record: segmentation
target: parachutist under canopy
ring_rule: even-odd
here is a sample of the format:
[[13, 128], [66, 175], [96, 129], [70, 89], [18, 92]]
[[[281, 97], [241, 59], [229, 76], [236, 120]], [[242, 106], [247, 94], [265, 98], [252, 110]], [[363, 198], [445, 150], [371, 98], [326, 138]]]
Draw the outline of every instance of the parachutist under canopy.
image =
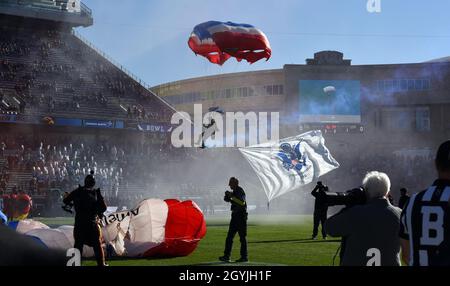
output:
[[201, 140], [202, 144], [201, 149], [206, 149], [205, 142], [209, 137], [213, 136], [218, 129], [216, 123], [214, 119], [211, 119], [211, 120], [209, 124], [203, 124], [204, 130], [201, 135], [199, 139]]

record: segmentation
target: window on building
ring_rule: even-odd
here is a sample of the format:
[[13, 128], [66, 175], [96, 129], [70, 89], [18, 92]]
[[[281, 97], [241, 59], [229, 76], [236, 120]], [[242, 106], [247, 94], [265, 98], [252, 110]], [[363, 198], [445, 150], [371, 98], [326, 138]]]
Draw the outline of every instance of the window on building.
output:
[[274, 85], [273, 88], [273, 94], [275, 95], [279, 95], [279, 85]]
[[408, 90], [410, 90], [410, 91], [415, 89], [415, 80], [410, 79], [409, 81], [408, 79]]
[[416, 130], [419, 131], [424, 132], [429, 131], [431, 130], [430, 117], [430, 112], [428, 107], [421, 107], [416, 109]]
[[415, 90], [422, 90], [423, 88], [423, 80], [415, 80]]
[[400, 87], [402, 91], [407, 91], [408, 89], [408, 81], [406, 79], [402, 79], [400, 82]]
[[425, 90], [429, 90], [430, 88], [430, 81], [429, 79], [425, 79], [424, 81], [423, 79], [423, 89]]
[[413, 131], [414, 114], [415, 109], [407, 108], [394, 108], [392, 109], [383, 110], [382, 115], [382, 122], [386, 122], [386, 129], [393, 131]]
[[248, 95], [248, 88], [243, 88], [243, 97], [247, 97]]
[[393, 80], [393, 91], [397, 92], [400, 91], [400, 81], [398, 80]]
[[377, 80], [378, 90], [380, 91], [384, 91], [384, 81], [380, 80], [378, 82]]

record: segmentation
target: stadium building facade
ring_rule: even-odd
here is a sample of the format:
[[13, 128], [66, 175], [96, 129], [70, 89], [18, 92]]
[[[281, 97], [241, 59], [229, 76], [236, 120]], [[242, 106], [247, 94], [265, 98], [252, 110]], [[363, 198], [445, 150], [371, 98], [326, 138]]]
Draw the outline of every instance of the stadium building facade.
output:
[[423, 63], [401, 64], [351, 65], [351, 60], [344, 59], [343, 54], [335, 51], [324, 51], [317, 53], [303, 65], [285, 65], [282, 69], [228, 74], [196, 78], [167, 83], [152, 87], [154, 92], [173, 105], [176, 109], [192, 113], [194, 104], [199, 103], [203, 104], [203, 110], [213, 106], [220, 106], [226, 111], [234, 112], [263, 111], [280, 111], [281, 137], [291, 136], [310, 129], [322, 129], [331, 144], [339, 144], [341, 148], [347, 145], [346, 151], [358, 152], [355, 147], [360, 146], [362, 151], [369, 144], [374, 148], [379, 147], [390, 152], [407, 152], [411, 150], [432, 149], [439, 142], [450, 136], [450, 99], [449, 95], [450, 63], [447, 58]]

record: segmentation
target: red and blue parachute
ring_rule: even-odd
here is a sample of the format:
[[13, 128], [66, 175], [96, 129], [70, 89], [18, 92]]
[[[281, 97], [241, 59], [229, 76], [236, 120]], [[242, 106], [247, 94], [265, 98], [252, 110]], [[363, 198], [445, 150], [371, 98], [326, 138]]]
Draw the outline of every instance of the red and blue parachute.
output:
[[268, 40], [266, 36], [262, 31], [251, 25], [247, 24], [239, 24], [231, 22], [208, 21], [195, 26], [193, 31], [189, 39], [188, 44], [192, 51], [207, 58], [212, 63], [221, 65], [231, 57], [235, 57], [240, 62], [243, 58], [251, 64], [263, 58], [270, 59], [271, 55], [271, 48]]

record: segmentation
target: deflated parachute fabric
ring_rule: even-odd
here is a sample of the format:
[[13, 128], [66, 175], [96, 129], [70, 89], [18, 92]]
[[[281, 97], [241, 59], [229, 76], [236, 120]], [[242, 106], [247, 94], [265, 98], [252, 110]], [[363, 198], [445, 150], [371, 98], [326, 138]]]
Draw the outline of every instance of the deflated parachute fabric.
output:
[[231, 22], [208, 21], [195, 26], [188, 41], [188, 45], [194, 53], [204, 56], [212, 63], [221, 65], [231, 57], [235, 57], [240, 62], [243, 58], [251, 64], [263, 58], [270, 59], [271, 55], [271, 49], [270, 44], [266, 36], [262, 31], [251, 25], [247, 24], [239, 24]]
[[[102, 219], [104, 242], [112, 248], [117, 256], [136, 257], [148, 257], [153, 256], [166, 257], [187, 256], [195, 250], [199, 242], [206, 235], [206, 225], [203, 214], [199, 207], [192, 201], [180, 201], [173, 199], [166, 200], [148, 199], [140, 202], [136, 208], [125, 211], [110, 213]], [[49, 248], [62, 249], [72, 248], [74, 244], [73, 233], [73, 226], [61, 226], [55, 229], [50, 228], [44, 224], [31, 220], [24, 220], [19, 222], [14, 226], [17, 231], [33, 237], [41, 242]], [[92, 248], [85, 246], [83, 256], [89, 257], [93, 256]]]
[[206, 224], [201, 209], [192, 201], [187, 201], [181, 202], [175, 199], [171, 199], [165, 201], [168, 206], [168, 212], [165, 227], [165, 232], [164, 241], [154, 248], [148, 250], [144, 256], [158, 256], [167, 257], [186, 256], [193, 252], [196, 248], [201, 239], [206, 235]]
[[[25, 219], [17, 222], [11, 222], [8, 227], [15, 229], [19, 233], [27, 235], [33, 237], [37, 241], [49, 248], [62, 250], [66, 250], [70, 248], [73, 248], [74, 244], [73, 232], [74, 226], [61, 226], [57, 228], [51, 228], [44, 224], [40, 222], [29, 219]], [[84, 245], [83, 252], [83, 256], [90, 257], [94, 255], [93, 248]]]

